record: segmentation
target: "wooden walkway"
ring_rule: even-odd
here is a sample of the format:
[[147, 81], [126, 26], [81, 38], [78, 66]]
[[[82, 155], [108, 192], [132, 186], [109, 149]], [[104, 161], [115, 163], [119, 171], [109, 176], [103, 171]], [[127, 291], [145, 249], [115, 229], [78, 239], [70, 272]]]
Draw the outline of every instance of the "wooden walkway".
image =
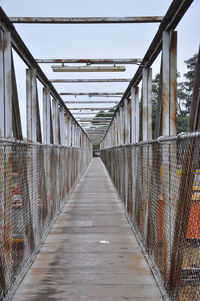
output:
[[139, 246], [127, 221], [110, 179], [104, 166], [99, 158], [94, 158], [87, 171], [76, 187], [68, 203], [52, 229], [35, 261], [11, 300], [16, 301], [91, 301], [110, 301], [133, 300], [140, 301], [144, 300], [153, 301], [158, 301], [163, 300], [159, 290]]

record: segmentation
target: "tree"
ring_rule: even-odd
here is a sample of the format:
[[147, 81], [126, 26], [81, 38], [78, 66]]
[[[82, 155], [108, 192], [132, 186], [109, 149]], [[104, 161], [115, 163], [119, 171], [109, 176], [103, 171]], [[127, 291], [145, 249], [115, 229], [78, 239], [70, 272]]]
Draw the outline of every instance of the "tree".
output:
[[[99, 117], [111, 117], [113, 116], [113, 112], [115, 112], [116, 106], [114, 106], [114, 107], [107, 112], [106, 112], [102, 110], [97, 113], [94, 118]], [[97, 124], [99, 123], [103, 123], [100, 121], [93, 120], [92, 123], [93, 124], [99, 125]]]
[[[182, 82], [178, 82], [177, 85], [177, 112], [176, 116], [177, 126], [177, 133], [183, 132], [187, 132], [187, 128], [190, 110], [191, 100], [193, 91], [193, 87], [195, 72], [195, 68], [197, 60], [197, 54], [193, 55], [189, 60], [184, 61], [188, 70], [184, 75], [184, 76], [186, 80]], [[152, 82], [152, 123], [153, 131], [154, 133], [155, 125], [155, 120], [159, 94], [159, 85], [160, 75], [156, 74], [155, 78]], [[177, 73], [177, 78], [179, 78], [181, 74]]]
[[195, 69], [197, 61], [197, 54], [194, 54], [192, 57], [185, 61], [184, 61], [188, 70], [184, 75], [184, 76], [186, 79], [187, 80], [181, 83], [181, 87], [182, 95], [181, 94], [182, 99], [184, 102], [184, 107], [185, 115], [188, 115], [190, 112], [191, 101], [192, 97], [194, 81], [195, 73]]

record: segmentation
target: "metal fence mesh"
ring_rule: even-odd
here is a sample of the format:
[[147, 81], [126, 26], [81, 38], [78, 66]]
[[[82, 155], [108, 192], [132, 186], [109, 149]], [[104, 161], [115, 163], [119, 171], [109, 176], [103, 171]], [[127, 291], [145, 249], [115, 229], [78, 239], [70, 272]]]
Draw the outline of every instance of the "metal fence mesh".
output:
[[122, 146], [101, 150], [101, 157], [107, 169], [118, 192], [133, 226], [160, 280], [160, 284], [164, 286], [169, 297], [173, 300], [200, 300], [200, 137], [199, 133], [194, 133], [171, 138], [131, 145]]
[[88, 149], [81, 149], [25, 143], [21, 143], [4, 141], [0, 143], [0, 301], [5, 296], [23, 275], [37, 252], [50, 229], [54, 220], [62, 209], [68, 198], [69, 194], [79, 177], [83, 174], [91, 159], [91, 151]]

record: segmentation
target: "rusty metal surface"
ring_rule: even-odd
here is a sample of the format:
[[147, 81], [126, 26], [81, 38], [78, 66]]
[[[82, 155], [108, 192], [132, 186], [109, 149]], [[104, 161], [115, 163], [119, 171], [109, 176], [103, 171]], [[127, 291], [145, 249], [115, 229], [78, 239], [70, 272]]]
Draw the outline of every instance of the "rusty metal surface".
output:
[[13, 301], [23, 301], [27, 300], [36, 301], [58, 300], [73, 301], [109, 301], [136, 300], [161, 301], [162, 297], [146, 261], [127, 221], [109, 177], [100, 159], [94, 158], [89, 168], [76, 187], [67, 204], [52, 229], [34, 263], [13, 297]]
[[118, 78], [120, 79], [51, 79], [50, 82], [55, 83], [86, 83], [90, 82], [88, 83], [106, 82], [129, 82], [132, 80], [130, 79]]
[[102, 92], [78, 92], [80, 93], [76, 92], [72, 93], [67, 92], [63, 92], [59, 94], [62, 95], [66, 95], [83, 96], [87, 95], [90, 96], [97, 96], [101, 95], [106, 96], [118, 96], [123, 95], [123, 92], [104, 92], [106, 93]]
[[109, 103], [109, 104], [113, 103], [117, 104], [119, 102], [114, 100], [105, 101], [107, 100], [103, 101], [96, 100], [92, 101], [82, 101], [84, 100], [80, 101], [75, 101], [71, 100], [73, 101], [65, 101], [65, 103], [70, 104], [68, 103], [73, 104], [97, 104], [102, 103], [100, 104], [105, 103]]
[[200, 232], [200, 132], [190, 133], [169, 137], [161, 137], [156, 140], [149, 141], [103, 149], [101, 148], [101, 157], [121, 198], [130, 220], [149, 259], [158, 278], [160, 285], [165, 287], [166, 293], [171, 300], [183, 301], [199, 300], [200, 282], [199, 276]]
[[93, 111], [94, 110], [99, 110], [97, 111], [102, 110], [109, 110], [113, 109], [113, 105], [112, 107], [104, 107], [98, 106], [100, 107], [68, 107], [68, 109], [72, 111], [75, 110], [75, 111], [80, 110], [80, 111], [85, 110], [89, 110]]
[[127, 59], [123, 58], [124, 59], [36, 59], [36, 62], [39, 63], [78, 63], [95, 64], [132, 64], [139, 63], [143, 60], [142, 59], [134, 58]]
[[64, 66], [53, 65], [52, 68], [53, 72], [123, 72], [126, 70], [125, 66], [118, 66], [112, 65], [114, 66], [93, 66], [89, 65], [77, 66], [68, 66], [64, 65]]
[[58, 17], [10, 17], [10, 21], [14, 23], [39, 23], [58, 24], [62, 23], [69, 24], [83, 24], [108, 23], [148, 23], [161, 22], [163, 18], [164, 17], [158, 16], [141, 16], [137, 17], [87, 17], [83, 18], [77, 17], [68, 18]]

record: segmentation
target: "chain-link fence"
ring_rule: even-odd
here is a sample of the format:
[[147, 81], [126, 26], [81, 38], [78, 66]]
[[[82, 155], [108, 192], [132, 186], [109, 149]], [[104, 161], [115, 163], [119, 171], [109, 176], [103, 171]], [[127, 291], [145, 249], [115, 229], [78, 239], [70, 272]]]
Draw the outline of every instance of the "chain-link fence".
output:
[[18, 142], [10, 142], [5, 140], [0, 142], [0, 300], [10, 292], [23, 276], [38, 250], [56, 218], [66, 202], [70, 192], [79, 178], [83, 173], [89, 164], [91, 157], [91, 150], [85, 149], [70, 148], [59, 146], [55, 146]]
[[146, 142], [130, 145], [122, 146], [101, 150], [101, 157], [121, 198], [128, 215], [142, 246], [145, 250], [162, 287], [164, 286], [169, 297], [173, 300], [191, 300], [195, 301], [200, 300], [200, 133], [193, 133], [166, 138], [162, 137], [156, 141]]

